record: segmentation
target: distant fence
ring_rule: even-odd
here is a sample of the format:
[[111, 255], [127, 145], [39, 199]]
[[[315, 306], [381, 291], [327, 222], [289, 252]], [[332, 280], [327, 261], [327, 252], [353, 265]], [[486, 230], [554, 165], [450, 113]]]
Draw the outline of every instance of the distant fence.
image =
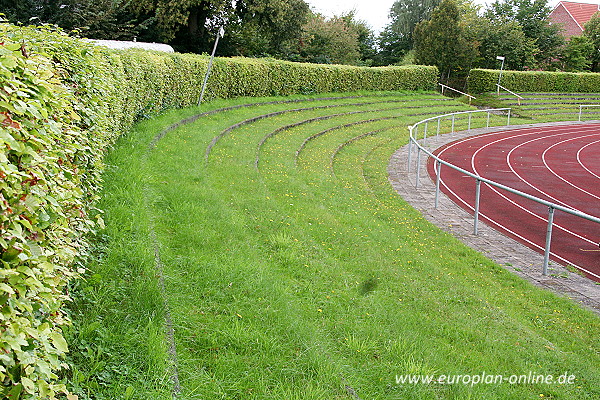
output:
[[473, 99], [476, 99], [476, 97], [461, 91], [453, 88], [444, 84], [440, 83], [437, 84], [440, 86], [441, 86], [441, 92], [442, 96], [444, 94], [444, 90], [447, 89], [455, 92], [468, 97], [469, 99], [469, 105]]
[[579, 105], [578, 121], [580, 121], [581, 123], [582, 117], [582, 111], [584, 107], [600, 107], [600, 104], [590, 104], [586, 105]]
[[519, 106], [521, 105], [521, 101], [523, 98], [523, 97], [516, 93], [498, 84], [496, 84], [497, 90], [497, 94], [499, 95], [501, 89], [511, 94], [516, 97], [517, 97], [518, 104]]

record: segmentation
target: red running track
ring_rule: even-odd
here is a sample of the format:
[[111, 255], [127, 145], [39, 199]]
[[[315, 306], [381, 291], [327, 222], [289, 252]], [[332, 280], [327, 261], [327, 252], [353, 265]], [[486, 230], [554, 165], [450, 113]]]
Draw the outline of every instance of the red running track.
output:
[[[548, 201], [578, 210], [600, 218], [600, 123], [557, 126], [520, 128], [470, 137], [446, 145], [436, 150], [435, 154], [443, 160], [486, 178]], [[482, 183], [481, 188], [480, 219], [510, 237], [543, 254], [545, 245], [548, 211], [546, 206]], [[600, 225], [557, 210], [555, 214], [551, 248], [551, 259], [562, 264], [576, 267], [592, 279], [600, 282]], [[475, 199], [475, 180], [448, 167], [442, 167], [441, 188], [454, 202], [473, 214]], [[433, 158], [428, 161], [428, 171], [433, 180], [435, 176]]]

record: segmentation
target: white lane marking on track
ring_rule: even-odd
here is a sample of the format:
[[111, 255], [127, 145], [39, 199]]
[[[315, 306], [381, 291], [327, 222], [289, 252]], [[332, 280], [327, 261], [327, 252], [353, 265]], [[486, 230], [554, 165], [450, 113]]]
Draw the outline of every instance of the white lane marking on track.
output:
[[[536, 248], [541, 251], [545, 251], [544, 247], [541, 246], [522, 236], [503, 225], [496, 221], [488, 217], [483, 213], [480, 212], [480, 217], [484, 218], [518, 238]], [[590, 271], [585, 268], [578, 265], [556, 254], [551, 251], [550, 254], [560, 260], [567, 265], [569, 265], [599, 279], [600, 279], [600, 275], [594, 273]], [[441, 184], [453, 195], [470, 210], [474, 210], [474, 208], [467, 203], [463, 198], [459, 196], [441, 180]]]
[[[520, 144], [512, 149], [506, 156], [507, 163], [513, 174], [526, 184], [541, 193], [569, 208], [573, 208], [532, 185], [519, 175], [512, 166], [510, 160], [510, 156], [515, 149], [527, 143], [551, 137], [561, 136], [570, 133], [566, 132], [565, 133], [555, 134], [533, 139]], [[547, 218], [541, 216], [512, 200], [498, 190], [496, 188], [486, 184], [490, 189], [505, 200], [529, 214], [540, 220], [547, 222]], [[511, 138], [512, 137], [504, 138], [489, 143], [483, 146], [474, 153], [471, 158], [471, 168], [477, 175], [481, 176], [477, 170], [475, 163], [475, 159], [480, 151], [489, 146]], [[555, 223], [553, 226], [575, 237], [592, 244], [596, 244], [595, 242], [578, 234], [563, 226]], [[520, 136], [527, 136], [525, 135], [517, 135]]]
[[592, 175], [600, 179], [600, 176], [595, 173], [585, 166], [585, 164], [581, 161], [580, 154], [584, 149], [591, 145], [598, 143], [600, 143], [600, 139], [599, 141], [592, 142], [583, 147], [578, 151], [577, 156], [577, 160], [582, 167], [588, 172]]
[[[506, 130], [501, 131], [493, 132], [482, 135], [477, 135], [460, 140], [454, 143], [450, 144], [441, 151], [438, 156], [447, 150], [459, 144], [480, 138], [484, 136], [493, 136], [497, 135], [504, 134], [509, 131]], [[540, 127], [528, 127], [524, 128], [513, 129], [509, 132], [516, 132], [514, 133], [523, 132], [519, 135], [512, 135], [505, 139], [522, 136], [531, 135], [539, 133]], [[565, 132], [566, 133], [574, 132], [568, 128], [573, 128], [573, 125], [564, 125], [560, 126], [548, 127], [549, 128], [548, 132], [559, 132], [566, 127]], [[588, 129], [598, 129], [598, 124], [586, 124], [588, 125], [579, 126]], [[502, 154], [506, 151], [502, 150]]]
[[[480, 213], [482, 217], [493, 223], [527, 243], [540, 250], [544, 250], [544, 248], [529, 240], [496, 221], [484, 214]], [[517, 135], [512, 135], [504, 140], [516, 137], [532, 135], [538, 133], [540, 128], [521, 128], [519, 129], [509, 130], [512, 132], [528, 132]], [[566, 263], [599, 279], [600, 276], [550, 251], [553, 256]], [[451, 188], [447, 186], [442, 177], [440, 180], [441, 184], [470, 210], [475, 210], [463, 198], [454, 192]], [[442, 154], [451, 148], [463, 142], [472, 140], [482, 136], [473, 136], [450, 144], [440, 151], [437, 155], [440, 159]], [[541, 219], [545, 221], [546, 219], [542, 218], [512, 201], [500, 193], [495, 188], [489, 187], [496, 193], [511, 203], [537, 218]], [[565, 125], [567, 126], [552, 127], [547, 131], [552, 132], [560, 131], [562, 127], [566, 127], [566, 133], [572, 132], [573, 125]], [[559, 229], [571, 234], [574, 233], [559, 225], [554, 225]], [[506, 131], [500, 131], [491, 133], [486, 135], [492, 136], [508, 132]], [[584, 125], [585, 128], [594, 129], [595, 125]], [[583, 238], [587, 241], [596, 245], [596, 243]], [[575, 234], [574, 236], [579, 236]]]
[[[573, 125], [567, 125], [551, 127], [543, 132], [545, 134], [553, 133], [553, 134], [534, 139], [531, 141], [543, 139], [549, 137], [559, 136], [567, 134], [585, 133], [592, 128], [596, 133], [597, 124], [588, 124], [590, 125], [577, 126], [580, 130], [573, 130]], [[540, 128], [530, 127], [511, 130], [511, 132], [524, 132], [517, 135], [513, 135], [495, 140], [479, 148], [471, 157], [473, 171], [481, 176], [481, 175], [474, 170], [474, 159], [480, 151], [494, 144], [517, 137], [527, 136], [541, 133], [540, 132]], [[507, 163], [512, 172], [520, 179], [529, 186], [559, 203], [561, 203], [567, 207], [575, 209], [574, 208], [539, 189], [535, 187], [528, 182], [515, 172], [510, 163], [509, 158], [514, 148], [507, 154]], [[447, 150], [459, 144], [482, 137], [480, 136], [473, 136], [449, 145], [438, 154], [439, 158]], [[492, 136], [505, 133], [508, 131], [500, 131], [487, 134], [486, 135]]]
[[554, 171], [548, 164], [546, 160], [546, 153], [551, 149], [557, 146], [565, 143], [571, 141], [583, 138], [600, 135], [600, 133], [594, 133], [596, 134], [582, 136], [577, 138], [572, 138], [561, 141], [547, 148], [542, 154], [542, 159], [548, 170], [557, 177], [566, 183], [582, 192], [587, 194], [597, 199], [600, 199], [600, 197], [576, 185], [567, 179], [564, 178]]
[[[556, 134], [544, 136], [523, 142], [516, 146], [512, 148], [509, 152], [506, 157], [506, 161], [509, 167], [518, 178], [524, 183], [538, 192], [546, 196], [556, 202], [566, 207], [570, 208], [575, 209], [575, 208], [565, 202], [560, 200], [536, 186], [531, 183], [526, 179], [521, 176], [514, 168], [511, 159], [512, 153], [521, 147], [529, 144], [536, 141], [561, 136], [568, 134], [581, 133], [579, 132], [573, 132], [567, 133]], [[543, 166], [544, 168], [549, 169], [549, 168], [542, 156]], [[586, 136], [578, 136], [578, 138], [584, 137]], [[473, 157], [475, 158], [476, 152]]]

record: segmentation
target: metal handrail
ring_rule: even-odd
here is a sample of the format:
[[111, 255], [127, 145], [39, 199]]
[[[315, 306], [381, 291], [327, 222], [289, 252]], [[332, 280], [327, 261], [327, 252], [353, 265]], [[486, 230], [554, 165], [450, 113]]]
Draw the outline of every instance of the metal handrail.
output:
[[502, 89], [513, 95], [517, 97], [519, 107], [521, 104], [521, 100], [524, 99], [523, 97], [502, 86], [498, 84], [496, 84], [498, 91], [498, 96], [501, 88]]
[[471, 104], [471, 100], [474, 99], [476, 99], [477, 98], [473, 96], [458, 90], [444, 84], [440, 83], [437, 84], [442, 87], [441, 91], [442, 95], [444, 92], [444, 88], [446, 88], [458, 93], [466, 96], [469, 97], [469, 104]]
[[507, 111], [507, 126], [510, 125], [510, 108], [496, 109], [476, 110], [451, 113], [425, 119], [409, 127], [408, 172], [410, 172], [413, 142], [417, 149], [417, 163], [415, 188], [419, 186], [421, 152], [434, 159], [436, 163], [436, 177], [435, 208], [437, 209], [440, 187], [441, 166], [444, 165], [449, 167], [476, 180], [476, 197], [474, 213], [474, 235], [478, 234], [479, 207], [480, 195], [480, 183], [484, 183], [497, 188], [533, 201], [548, 207], [548, 223], [546, 235], [546, 243], [544, 252], [543, 273], [544, 276], [548, 275], [548, 269], [551, 239], [553, 223], [554, 211], [557, 210], [600, 224], [600, 218], [588, 214], [575, 209], [562, 206], [526, 193], [470, 172], [441, 159], [420, 145], [417, 138], [419, 125], [425, 125], [424, 141], [427, 136], [427, 124], [433, 120], [438, 120], [438, 135], [439, 133], [439, 121], [443, 118], [453, 117], [452, 132], [454, 132], [454, 116], [461, 114], [470, 114], [486, 112], [488, 116], [487, 128], [489, 125], [489, 114], [503, 111]]
[[600, 104], [585, 104], [583, 105], [579, 105], [579, 112], [578, 121], [582, 122], [581, 121], [582, 115], [582, 108], [585, 107], [600, 107]]

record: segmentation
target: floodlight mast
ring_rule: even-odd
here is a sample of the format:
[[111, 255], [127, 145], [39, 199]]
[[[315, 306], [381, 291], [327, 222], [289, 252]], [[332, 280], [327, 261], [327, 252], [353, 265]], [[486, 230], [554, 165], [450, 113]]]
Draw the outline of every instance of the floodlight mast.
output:
[[504, 56], [497, 56], [496, 59], [501, 61], [502, 62], [497, 85], [497, 93], [499, 96], [500, 89], [500, 85], [502, 74], [505, 58]]
[[207, 83], [209, 77], [213, 62], [216, 50], [218, 45], [219, 39], [219, 38], [224, 36], [225, 30], [224, 32], [224, 27], [220, 27], [219, 31], [217, 34], [215, 42], [211, 56], [205, 76], [203, 83], [200, 97], [198, 102], [198, 106], [200, 106], [202, 102], [204, 95]]

